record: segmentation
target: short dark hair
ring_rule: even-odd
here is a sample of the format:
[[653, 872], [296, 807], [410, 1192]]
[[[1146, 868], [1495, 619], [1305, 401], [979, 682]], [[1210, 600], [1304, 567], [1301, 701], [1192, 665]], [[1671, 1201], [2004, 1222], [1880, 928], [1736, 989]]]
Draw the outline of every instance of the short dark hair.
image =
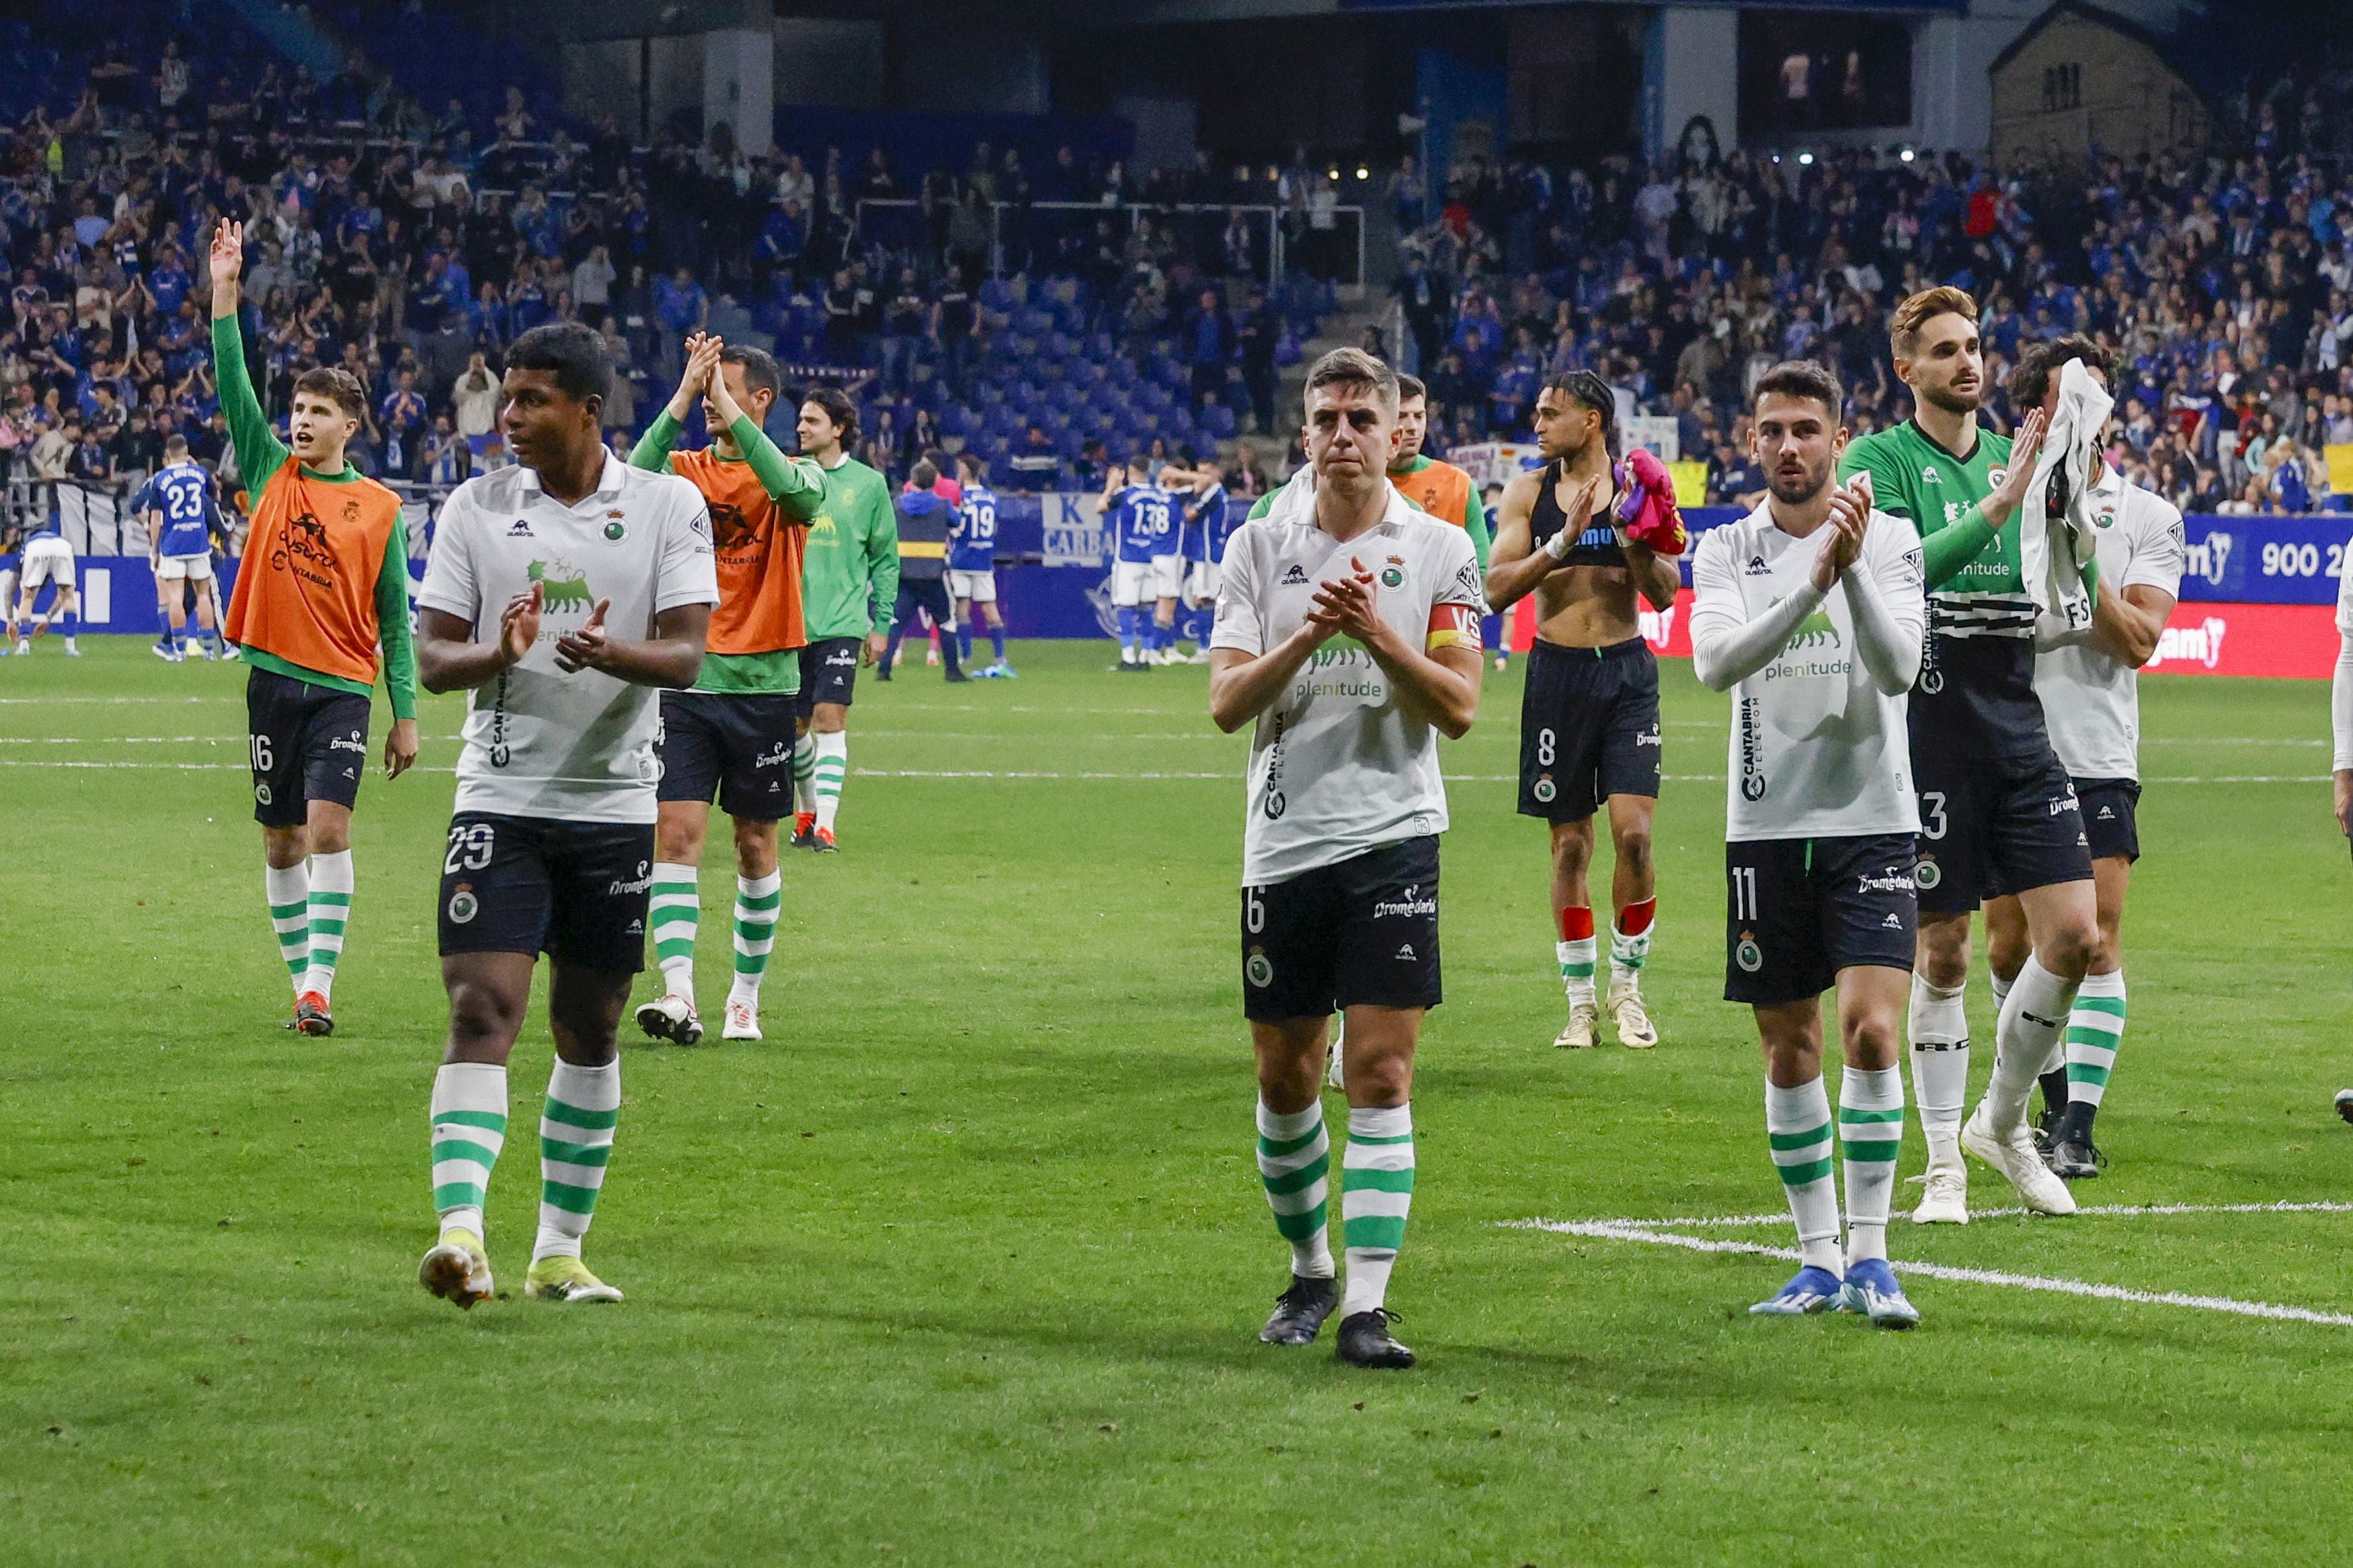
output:
[[734, 364], [742, 367], [744, 381], [748, 391], [766, 391], [773, 397], [780, 394], [783, 387], [780, 367], [775, 358], [765, 351], [752, 345], [728, 344], [720, 356], [722, 364]]
[[929, 490], [935, 487], [940, 478], [939, 470], [928, 458], [920, 459], [913, 466], [909, 476], [910, 481], [917, 489]]
[[1305, 379], [1304, 396], [1310, 405], [1316, 391], [1326, 386], [1368, 390], [1376, 401], [1394, 421], [1398, 395], [1398, 379], [1393, 369], [1381, 360], [1361, 350], [1345, 347], [1328, 352], [1315, 362]]
[[1617, 395], [1608, 382], [1598, 373], [1588, 368], [1556, 373], [1548, 377], [1541, 390], [1560, 393], [1601, 416], [1605, 451], [1614, 458], [1620, 452]]
[[1758, 378], [1752, 392], [1751, 407], [1753, 413], [1767, 394], [1819, 401], [1824, 405], [1833, 429], [1842, 422], [1844, 393], [1837, 378], [1830, 370], [1814, 361], [1792, 360], [1778, 363]]
[[517, 337], [507, 352], [505, 368], [509, 371], [519, 369], [551, 373], [558, 390], [575, 402], [601, 401], [609, 395], [612, 365], [600, 333], [579, 321], [556, 321], [534, 327]]
[[803, 396], [803, 403], [816, 405], [839, 429], [841, 442], [846, 446], [855, 441], [859, 434], [860, 416], [858, 405], [849, 395], [836, 387], [819, 386], [809, 389]]
[[1428, 395], [1427, 385], [1417, 376], [1400, 373], [1398, 377], [1399, 401], [1418, 398], [1426, 399]]
[[2015, 411], [2041, 405], [2046, 397], [2052, 379], [2069, 361], [2080, 361], [2113, 384], [2115, 371], [2115, 357], [2098, 342], [2083, 335], [2071, 335], [2031, 345], [2023, 351], [2009, 384], [2010, 400]]
[[365, 394], [357, 379], [350, 373], [335, 367], [315, 366], [298, 376], [291, 389], [295, 395], [309, 394], [332, 402], [346, 417], [364, 418], [366, 401]]

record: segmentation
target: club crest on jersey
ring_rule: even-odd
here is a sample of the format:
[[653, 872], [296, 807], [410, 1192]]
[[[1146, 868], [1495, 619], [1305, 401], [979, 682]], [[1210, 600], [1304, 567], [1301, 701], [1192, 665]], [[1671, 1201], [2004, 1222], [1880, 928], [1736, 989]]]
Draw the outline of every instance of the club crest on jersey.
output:
[[1989, 469], [1988, 475], [1989, 488], [1999, 488], [2007, 477], [2007, 468], [1996, 467]]
[[479, 900], [469, 884], [461, 883], [453, 892], [447, 908], [448, 917], [452, 923], [460, 924], [470, 923], [477, 916], [480, 910]]
[[1933, 890], [1940, 885], [1942, 878], [1941, 870], [1934, 858], [1923, 856], [1915, 868], [1915, 880], [1919, 890], [1926, 891]]
[[1762, 949], [1750, 932], [1742, 931], [1735, 949], [1735, 962], [1744, 973], [1754, 974], [1761, 969], [1763, 962]]
[[1252, 986], [1262, 989], [1271, 984], [1273, 975], [1273, 965], [1261, 948], [1253, 947], [1249, 952], [1245, 965], [1246, 979]]
[[1401, 586], [1404, 581], [1404, 574], [1400, 568], [1394, 564], [1384, 568], [1380, 574], [1379, 580], [1385, 587], [1394, 589]]
[[618, 542], [626, 537], [627, 528], [622, 512], [616, 510], [608, 513], [602, 531], [607, 541]]
[[1531, 791], [1535, 799], [1540, 803], [1549, 804], [1556, 797], [1557, 790], [1551, 774], [1543, 774], [1538, 777]]

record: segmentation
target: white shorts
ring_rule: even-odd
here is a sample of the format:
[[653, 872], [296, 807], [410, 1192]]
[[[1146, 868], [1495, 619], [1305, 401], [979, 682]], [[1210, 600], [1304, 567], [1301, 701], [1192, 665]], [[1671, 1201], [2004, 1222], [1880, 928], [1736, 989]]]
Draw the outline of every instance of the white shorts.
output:
[[214, 576], [214, 569], [209, 552], [182, 556], [166, 555], [160, 558], [155, 575], [159, 582], [192, 581], [200, 582], [210, 581]]
[[60, 537], [50, 535], [31, 540], [25, 544], [23, 552], [21, 585], [25, 592], [34, 592], [53, 582], [64, 590], [72, 590], [76, 585], [75, 555], [70, 544]]
[[1153, 591], [1153, 563], [1118, 560], [1113, 563], [1112, 580], [1112, 603], [1116, 607], [1134, 607], [1152, 602], [1155, 596]]
[[1220, 563], [1205, 561], [1187, 562], [1183, 597], [1196, 603], [1212, 601], [1218, 596], [1221, 582]]
[[961, 571], [951, 569], [946, 574], [949, 595], [958, 602], [994, 603], [998, 598], [994, 570]]
[[1155, 556], [1150, 563], [1152, 595], [1156, 599], [1168, 599], [1179, 596], [1183, 583], [1186, 563], [1180, 555]]

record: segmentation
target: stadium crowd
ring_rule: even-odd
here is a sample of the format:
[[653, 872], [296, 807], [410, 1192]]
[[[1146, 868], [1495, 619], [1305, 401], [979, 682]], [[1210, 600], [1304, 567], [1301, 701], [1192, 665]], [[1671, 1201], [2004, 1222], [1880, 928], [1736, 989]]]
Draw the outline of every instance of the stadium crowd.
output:
[[1762, 492], [1738, 412], [1756, 379], [1781, 359], [1816, 359], [1849, 388], [1857, 434], [1900, 420], [1907, 411], [1888, 355], [1885, 317], [1893, 301], [1937, 281], [1958, 283], [1981, 300], [1994, 421], [2006, 430], [2013, 416], [2000, 389], [2025, 344], [2083, 331], [2111, 346], [2122, 363], [2115, 457], [2129, 476], [2193, 510], [2306, 510], [2327, 494], [2320, 448], [2353, 440], [2353, 163], [2327, 139], [2348, 108], [2332, 79], [2280, 85], [2258, 98], [2248, 151], [2238, 156], [2105, 158], [2094, 171], [1997, 173], [1959, 157], [1889, 150], [1718, 156], [1712, 134], [1691, 136], [1680, 159], [1646, 167], [1620, 155], [1561, 172], [1526, 162], [1475, 163], [1451, 172], [1441, 211], [1406, 236], [1396, 290], [1432, 397], [1432, 424], [1454, 445], [1518, 433], [1546, 374], [1592, 368], [1617, 386], [1623, 409], [1675, 417], [1683, 456], [1708, 461], [1710, 501], [1727, 503]]
[[[572, 126], [510, 88], [502, 102], [426, 109], [358, 66], [322, 82], [233, 49], [202, 59], [173, 37], [144, 56], [119, 45], [97, 52], [62, 112], [36, 105], [0, 146], [0, 277], [11, 306], [0, 337], [0, 474], [135, 483], [174, 432], [236, 479], [207, 360], [202, 237], [223, 213], [253, 227], [245, 335], [267, 408], [282, 415], [301, 367], [337, 363], [361, 379], [371, 407], [353, 456], [369, 472], [442, 485], [503, 460], [493, 422], [501, 347], [535, 323], [574, 317], [600, 327], [623, 374], [607, 415], [617, 445], [634, 437], [674, 383], [688, 332], [768, 338], [787, 365], [862, 374], [864, 457], [896, 479], [921, 455], [989, 437], [996, 479], [1013, 489], [1090, 487], [1133, 446], [1184, 461], [1220, 443], [1241, 496], [1266, 486], [1273, 451], [1235, 442], [1243, 417], [1275, 435], [1274, 382], [1330, 297], [1256, 288], [1271, 237], [1229, 204], [1240, 190], [1209, 167], [1137, 174], [1063, 150], [1033, 170], [1015, 149], [978, 146], [963, 172], [895, 170], [883, 151], [750, 149], [720, 124], [698, 142], [667, 132], [638, 152], [610, 119]], [[2010, 419], [2000, 387], [2022, 344], [2075, 331], [2098, 335], [2121, 355], [2116, 457], [2128, 474], [2192, 510], [2306, 510], [2328, 496], [2320, 448], [2353, 439], [2353, 165], [2326, 138], [2348, 120], [2341, 92], [2295, 75], [2247, 100], [2242, 153], [2105, 161], [2088, 176], [1989, 171], [1957, 156], [1840, 150], [1812, 157], [1721, 153], [1704, 127], [1656, 166], [1617, 155], [1567, 169], [1518, 160], [1454, 168], [1431, 203], [1409, 162], [1392, 181], [1402, 321], [1431, 396], [1431, 450], [1518, 434], [1546, 374], [1590, 367], [1618, 386], [1624, 409], [1675, 417], [1684, 455], [1708, 461], [1710, 500], [1733, 502], [1762, 489], [1737, 412], [1754, 378], [1780, 358], [1819, 358], [1850, 387], [1858, 433], [1904, 416], [1883, 328], [1889, 302], [1934, 280], [1957, 281], [1983, 300], [1995, 423]], [[1023, 408], [1026, 354], [1080, 369], [1121, 358], [1140, 374], [1137, 402]], [[1303, 258], [1324, 253], [1336, 191], [1299, 153], [1271, 188]], [[860, 237], [858, 201], [908, 199], [901, 228]], [[1197, 203], [1196, 211], [1128, 216], [1121, 199]], [[1100, 216], [1044, 209], [1071, 199], [1106, 206]], [[1169, 416], [1124, 426], [1127, 406]]]

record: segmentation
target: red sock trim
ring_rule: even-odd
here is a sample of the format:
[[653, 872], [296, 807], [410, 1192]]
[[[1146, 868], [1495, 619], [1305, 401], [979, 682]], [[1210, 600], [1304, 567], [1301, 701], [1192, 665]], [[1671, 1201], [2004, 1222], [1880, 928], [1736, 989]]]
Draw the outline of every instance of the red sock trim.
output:
[[1559, 910], [1557, 917], [1560, 940], [1571, 942], [1590, 939], [1594, 934], [1593, 912], [1588, 906], [1573, 906]]
[[1628, 936], [1640, 935], [1649, 930], [1655, 916], [1656, 900], [1655, 897], [1628, 905], [1618, 910], [1616, 928], [1618, 933]]

